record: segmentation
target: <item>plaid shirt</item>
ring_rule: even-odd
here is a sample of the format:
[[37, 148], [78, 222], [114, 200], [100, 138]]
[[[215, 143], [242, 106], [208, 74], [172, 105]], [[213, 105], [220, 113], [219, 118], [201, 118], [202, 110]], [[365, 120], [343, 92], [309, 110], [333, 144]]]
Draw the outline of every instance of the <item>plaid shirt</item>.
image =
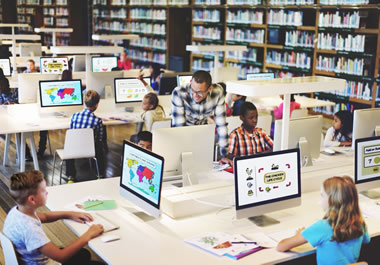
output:
[[229, 137], [229, 141], [228, 152], [234, 156], [245, 156], [254, 154], [273, 149], [273, 142], [261, 128], [255, 128], [251, 136], [246, 129], [242, 126], [232, 131]]
[[198, 103], [193, 100], [190, 90], [190, 85], [183, 87], [176, 87], [172, 93], [172, 109], [171, 113], [172, 117], [172, 127], [177, 127], [189, 125], [196, 125], [207, 124], [207, 118], [212, 116], [215, 122], [217, 131], [219, 144], [222, 157], [226, 156], [228, 141], [228, 134], [226, 120], [226, 107], [222, 88], [218, 86], [213, 88], [212, 90], [202, 102]]
[[85, 108], [82, 112], [78, 112], [74, 113], [71, 120], [70, 129], [87, 128], [93, 128], [94, 130], [94, 135], [95, 141], [105, 140], [104, 139], [105, 135], [102, 120], [99, 118], [92, 112], [89, 109]]

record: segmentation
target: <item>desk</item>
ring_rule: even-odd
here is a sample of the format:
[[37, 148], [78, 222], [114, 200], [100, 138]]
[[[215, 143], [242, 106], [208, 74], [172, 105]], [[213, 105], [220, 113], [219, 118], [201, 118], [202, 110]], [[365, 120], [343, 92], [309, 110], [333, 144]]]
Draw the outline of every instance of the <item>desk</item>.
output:
[[[39, 169], [37, 154], [33, 136], [33, 132], [47, 130], [67, 129], [70, 127], [71, 115], [64, 117], [57, 117], [52, 113], [40, 113], [37, 104], [17, 104], [13, 105], [4, 105], [0, 106], [0, 134], [6, 134], [7, 136], [3, 162], [4, 167], [7, 163], [8, 159], [8, 152], [11, 134], [21, 134], [20, 142], [21, 144], [19, 151], [20, 170], [21, 172], [25, 171], [25, 144], [27, 137], [30, 141], [30, 147], [35, 169]], [[103, 106], [94, 113], [100, 117], [110, 118], [108, 117], [117, 117], [121, 119], [108, 119], [104, 121], [104, 125], [113, 125], [124, 124], [130, 122], [140, 122], [142, 121], [139, 113], [121, 113], [121, 111], [116, 108], [114, 104], [110, 104], [109, 100], [101, 100], [99, 106]]]
[[105, 40], [114, 41], [114, 46], [117, 46], [118, 44], [118, 40], [135, 40], [139, 39], [139, 35], [135, 34], [117, 34], [103, 35], [93, 34], [92, 36], [92, 40], [96, 40], [98, 41]]
[[[119, 230], [108, 232], [118, 234], [121, 240], [108, 243], [104, 243], [98, 238], [91, 240], [88, 245], [109, 264], [118, 265], [127, 264], [190, 264], [237, 264], [234, 260], [224, 257], [220, 258], [185, 243], [183, 239], [205, 232], [222, 232], [241, 233], [248, 236], [258, 232], [271, 233], [291, 228], [301, 227], [310, 225], [323, 216], [322, 210], [318, 204], [320, 196], [319, 191], [303, 194], [302, 206], [272, 213], [270, 216], [281, 221], [282, 223], [264, 228], [257, 227], [246, 219], [233, 220], [234, 210], [230, 209], [199, 216], [178, 220], [174, 220], [163, 214], [159, 219], [146, 222], [142, 221], [125, 208], [132, 206], [128, 202], [119, 196], [119, 178], [112, 178], [58, 186], [48, 187], [49, 197], [47, 201], [47, 206], [51, 211], [65, 210], [65, 205], [89, 195], [100, 194], [108, 196], [117, 200], [118, 209], [107, 211], [107, 216], [120, 226]], [[265, 249], [239, 260], [238, 264], [273, 264], [297, 258], [314, 252], [311, 247], [302, 247], [303, 253], [288, 252], [284, 253], [278, 252], [274, 249]], [[65, 224], [78, 235], [82, 235], [89, 227], [70, 220], [64, 220]], [[380, 234], [380, 221], [367, 218], [366, 222], [368, 226], [370, 235], [374, 237]], [[365, 198], [361, 198], [362, 203], [371, 203]], [[61, 198], [71, 198], [69, 202]]]

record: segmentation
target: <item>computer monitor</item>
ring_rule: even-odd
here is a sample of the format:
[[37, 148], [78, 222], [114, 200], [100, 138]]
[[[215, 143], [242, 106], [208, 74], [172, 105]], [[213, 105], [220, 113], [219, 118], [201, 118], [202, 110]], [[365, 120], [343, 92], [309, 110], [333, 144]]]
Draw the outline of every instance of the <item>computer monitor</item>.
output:
[[[135, 78], [132, 77], [128, 78], [115, 78], [114, 81], [114, 88], [115, 102], [116, 104], [121, 103], [125, 103], [140, 102], [142, 101], [144, 96], [149, 92], [142, 82]], [[144, 78], [144, 81], [149, 84], [150, 82], [150, 78]]]
[[164, 164], [164, 158], [154, 153], [140, 147], [128, 141], [124, 140], [123, 144], [122, 167], [120, 182], [120, 195], [133, 203], [155, 218], [158, 218], [161, 214], [160, 208], [161, 194]]
[[189, 84], [190, 84], [190, 83], [192, 79], [192, 73], [188, 73], [190, 74], [178, 74], [177, 77], [177, 85], [180, 86], [184, 87], [185, 86]]
[[39, 43], [19, 43], [19, 50], [20, 56], [25, 57], [41, 56], [42, 54], [42, 45]]
[[166, 180], [175, 179], [183, 179], [183, 185], [193, 184], [197, 184], [197, 178], [200, 173], [209, 172], [212, 168], [214, 149], [215, 125], [197, 125], [195, 126], [189, 126], [169, 128], [162, 128], [153, 130], [153, 152], [162, 155], [165, 159], [165, 167], [164, 176]]
[[110, 98], [114, 96], [113, 94], [114, 88], [114, 79], [123, 77], [123, 71], [114, 71], [110, 72], [101, 72], [97, 73], [89, 72], [88, 75], [88, 79], [86, 79], [86, 87], [90, 89], [94, 90], [98, 92], [102, 99], [105, 98]]
[[234, 81], [238, 80], [239, 70], [239, 68], [238, 67], [234, 67], [226, 66], [224, 67], [218, 67], [217, 70], [217, 75], [214, 74], [215, 70], [213, 67], [211, 74], [213, 83], [218, 83], [222, 82], [225, 83], [228, 81]]
[[72, 68], [73, 66], [73, 72], [79, 72], [86, 71], [86, 56], [84, 55], [77, 55], [73, 56], [73, 63]]
[[10, 59], [8, 58], [4, 59], [0, 59], [0, 68], [2, 69], [5, 76], [11, 76], [11, 70]]
[[72, 111], [81, 110], [83, 107], [83, 99], [81, 85], [81, 80], [61, 81], [63, 80], [56, 80], [52, 81], [40, 81], [39, 86], [40, 102], [41, 112], [60, 111]]
[[[318, 158], [320, 154], [320, 149], [323, 119], [321, 115], [317, 115], [315, 116], [311, 116], [299, 118], [290, 119], [289, 124], [289, 135], [288, 148], [296, 148], [299, 146], [301, 150], [302, 166], [306, 166], [312, 164], [311, 158]], [[274, 141], [274, 151], [278, 151], [281, 150], [281, 142], [282, 124], [282, 120], [275, 120]]]
[[370, 190], [375, 188], [380, 187], [380, 137], [371, 137], [367, 138], [355, 139], [355, 183], [359, 192], [361, 192]]
[[174, 89], [178, 85], [177, 82], [177, 74], [175, 73], [162, 73], [160, 77], [160, 84], [159, 91], [159, 95], [170, 95]]
[[247, 73], [246, 78], [247, 76], [247, 80], [261, 80], [274, 79], [274, 73]]
[[369, 109], [364, 109], [356, 110], [354, 111], [353, 124], [353, 135], [352, 140], [353, 142], [357, 139], [375, 136], [380, 136], [380, 108], [373, 108]]
[[113, 68], [115, 68], [118, 66], [117, 61], [117, 57], [115, 56], [96, 56], [91, 58], [92, 64], [92, 72], [111, 72]]
[[57, 74], [46, 75], [42, 75], [39, 73], [21, 73], [17, 75], [18, 81], [18, 100], [20, 104], [25, 103], [37, 103], [39, 85], [39, 81], [44, 80], [56, 80], [60, 79], [59, 75]]
[[40, 69], [42, 74], [62, 74], [63, 71], [69, 69], [68, 61], [68, 57], [40, 57]]
[[[234, 158], [235, 200], [236, 218], [248, 218], [260, 225], [261, 220], [265, 222], [270, 219], [260, 217], [262, 214], [283, 209], [297, 206], [301, 204], [301, 191], [300, 156], [299, 149], [290, 149], [271, 153], [262, 153], [250, 156], [238, 157]], [[261, 225], [267, 225], [266, 223]]]

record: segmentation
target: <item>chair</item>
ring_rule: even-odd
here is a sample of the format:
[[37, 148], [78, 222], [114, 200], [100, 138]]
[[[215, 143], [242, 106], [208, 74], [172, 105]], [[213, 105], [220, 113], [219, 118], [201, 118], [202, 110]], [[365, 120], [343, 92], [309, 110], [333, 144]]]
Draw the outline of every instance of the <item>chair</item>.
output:
[[19, 264], [17, 258], [15, 250], [12, 242], [1, 232], [0, 233], [0, 238], [1, 244], [3, 251], [5, 263], [5, 265], [17, 265]]
[[152, 132], [155, 129], [166, 128], [170, 128], [171, 126], [171, 118], [165, 118], [164, 120], [158, 121], [153, 122], [152, 127]]
[[97, 160], [95, 156], [95, 152], [94, 133], [92, 128], [85, 128], [83, 129], [71, 129], [67, 130], [65, 138], [64, 149], [57, 149], [54, 154], [53, 162], [52, 185], [53, 185], [54, 174], [56, 155], [57, 154], [61, 160], [60, 167], [60, 185], [62, 178], [62, 166], [64, 161], [67, 160], [72, 159], [89, 158], [89, 160], [94, 159], [96, 164], [97, 175], [99, 179], [99, 170]]

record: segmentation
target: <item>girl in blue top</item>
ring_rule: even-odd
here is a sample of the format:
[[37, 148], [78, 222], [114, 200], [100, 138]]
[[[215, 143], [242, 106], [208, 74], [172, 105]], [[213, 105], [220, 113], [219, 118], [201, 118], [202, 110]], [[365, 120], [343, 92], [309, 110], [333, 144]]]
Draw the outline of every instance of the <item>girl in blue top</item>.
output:
[[314, 247], [316, 247], [317, 265], [324, 265], [330, 264], [339, 265], [344, 265], [354, 263], [358, 260], [362, 243], [369, 243], [370, 240], [364, 220], [359, 209], [358, 194], [353, 180], [347, 176], [342, 177], [333, 177], [325, 180], [321, 188], [321, 205], [325, 213], [323, 219], [318, 221], [306, 229], [302, 228], [292, 237], [282, 240], [277, 247], [277, 251], [285, 251], [308, 242]]

